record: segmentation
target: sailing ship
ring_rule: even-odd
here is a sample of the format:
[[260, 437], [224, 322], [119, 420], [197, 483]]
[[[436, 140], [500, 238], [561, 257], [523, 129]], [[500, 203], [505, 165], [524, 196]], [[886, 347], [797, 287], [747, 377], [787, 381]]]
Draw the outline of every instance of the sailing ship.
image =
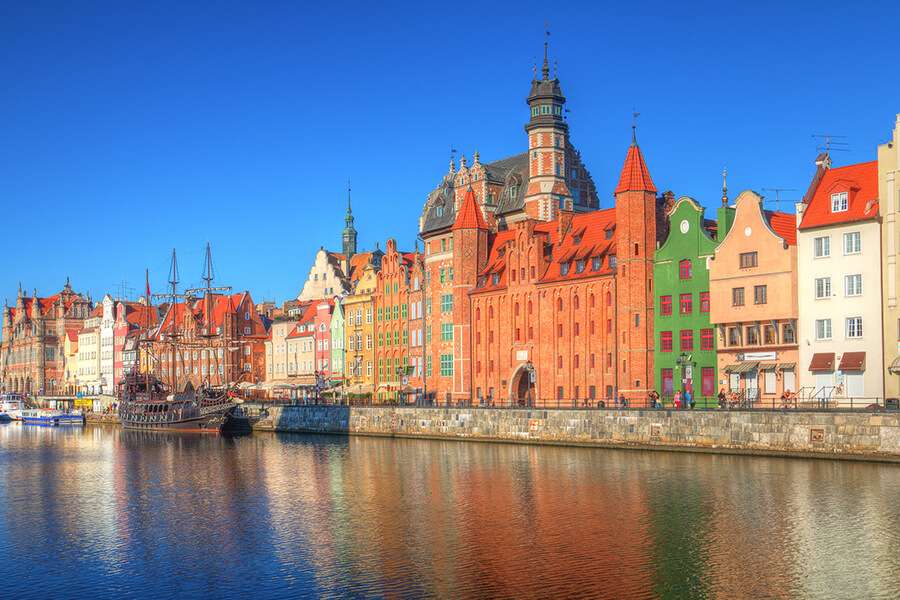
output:
[[[199, 349], [211, 350], [203, 338], [188, 340], [179, 335], [177, 319], [172, 317], [168, 331], [162, 331], [161, 323], [151, 335], [149, 319], [144, 334], [139, 340], [135, 363], [131, 372], [126, 374], [118, 389], [119, 417], [124, 428], [130, 429], [238, 433], [251, 431], [250, 422], [244, 414], [231, 384], [214, 386], [206, 382], [197, 388], [188, 380], [180, 386], [175, 369], [167, 372], [170, 377], [167, 382], [154, 374], [153, 363], [159, 363], [158, 357], [153, 356], [151, 340], [163, 341], [172, 352], [186, 352]], [[190, 306], [203, 294], [202, 299], [209, 301], [215, 292], [230, 291], [231, 287], [212, 287], [213, 271], [210, 246], [207, 242], [203, 279], [207, 282], [205, 287], [185, 290], [183, 294], [177, 294], [178, 275], [177, 260], [174, 248], [170, 272], [170, 293], [154, 295], [169, 301], [168, 311], [176, 312], [177, 300], [181, 299], [186, 307]], [[147, 306], [151, 299], [148, 273], [147, 280]], [[201, 331], [205, 333], [211, 329], [206, 321]], [[210, 311], [205, 309], [203, 318], [208, 320]], [[142, 361], [147, 362], [142, 369]]]

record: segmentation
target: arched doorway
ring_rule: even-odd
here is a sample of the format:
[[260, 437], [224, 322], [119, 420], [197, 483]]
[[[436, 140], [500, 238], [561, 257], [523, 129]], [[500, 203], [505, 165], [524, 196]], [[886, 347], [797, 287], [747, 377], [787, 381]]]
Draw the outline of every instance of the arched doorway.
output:
[[520, 406], [533, 406], [535, 403], [536, 373], [533, 364], [530, 362], [520, 364], [516, 367], [510, 380], [509, 399], [514, 403]]

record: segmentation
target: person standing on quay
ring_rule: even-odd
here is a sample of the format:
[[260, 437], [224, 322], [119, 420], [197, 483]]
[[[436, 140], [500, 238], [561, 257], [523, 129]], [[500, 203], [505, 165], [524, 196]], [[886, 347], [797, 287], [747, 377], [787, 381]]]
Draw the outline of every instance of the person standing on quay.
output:
[[679, 390], [675, 392], [674, 397], [674, 407], [676, 410], [680, 409], [681, 403], [681, 391]]

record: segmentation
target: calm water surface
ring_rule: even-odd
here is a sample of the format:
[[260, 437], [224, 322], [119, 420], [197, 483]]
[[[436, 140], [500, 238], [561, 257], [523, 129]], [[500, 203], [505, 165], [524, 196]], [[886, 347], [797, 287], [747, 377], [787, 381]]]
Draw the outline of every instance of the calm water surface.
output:
[[2, 597], [166, 598], [174, 595], [271, 598], [318, 596], [325, 597], [871, 598], [897, 598], [900, 593], [900, 466], [839, 462], [470, 443], [264, 434], [238, 439], [91, 428], [45, 428], [0, 425], [0, 557], [3, 567]]

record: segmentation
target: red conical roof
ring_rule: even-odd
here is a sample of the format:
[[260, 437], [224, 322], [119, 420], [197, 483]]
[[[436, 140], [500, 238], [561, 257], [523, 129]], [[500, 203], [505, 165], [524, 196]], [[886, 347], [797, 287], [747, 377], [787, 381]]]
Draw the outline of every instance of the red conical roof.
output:
[[474, 192], [470, 185], [464, 197], [463, 201], [456, 219], [452, 228], [454, 229], [488, 229], [487, 225], [480, 209], [477, 204]]
[[617, 194], [628, 191], [642, 191], [655, 192], [657, 191], [653, 183], [641, 152], [637, 144], [633, 142], [628, 150], [619, 181], [614, 193]]

